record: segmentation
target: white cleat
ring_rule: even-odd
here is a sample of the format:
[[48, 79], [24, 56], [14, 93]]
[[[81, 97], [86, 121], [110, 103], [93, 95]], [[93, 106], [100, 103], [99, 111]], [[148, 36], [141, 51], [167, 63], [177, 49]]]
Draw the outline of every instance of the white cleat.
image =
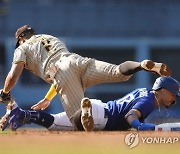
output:
[[91, 113], [92, 109], [92, 106], [89, 98], [86, 97], [82, 99], [81, 104], [81, 111], [82, 109], [81, 118], [81, 122], [85, 131], [92, 131], [94, 126], [94, 121]]
[[141, 66], [144, 70], [152, 72], [160, 75], [161, 76], [170, 76], [172, 73], [171, 69], [165, 64], [164, 63], [160, 63], [154, 62], [151, 60], [144, 60], [141, 62]]

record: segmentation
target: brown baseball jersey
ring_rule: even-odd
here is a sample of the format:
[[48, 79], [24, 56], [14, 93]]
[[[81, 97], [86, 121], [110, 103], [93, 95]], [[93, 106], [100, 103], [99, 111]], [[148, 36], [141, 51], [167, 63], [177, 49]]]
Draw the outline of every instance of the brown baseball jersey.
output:
[[[94, 59], [80, 56], [74, 53], [70, 53], [66, 47], [64, 43], [57, 38], [50, 35], [41, 34], [43, 35], [35, 35], [31, 37], [31, 38], [21, 45], [15, 50], [14, 56], [13, 63], [24, 62], [26, 70], [27, 69], [44, 80], [49, 83], [54, 83], [57, 92], [61, 100], [63, 106], [69, 118], [80, 108], [80, 102], [84, 96], [84, 92], [87, 87], [98, 84], [103, 83], [115, 82], [119, 82], [128, 80], [131, 76], [124, 76], [120, 71], [120, 65], [116, 65]], [[53, 68], [53, 76], [51, 76], [51, 80], [49, 80], [49, 76], [48, 72], [52, 72], [51, 65], [55, 66], [55, 71]]]

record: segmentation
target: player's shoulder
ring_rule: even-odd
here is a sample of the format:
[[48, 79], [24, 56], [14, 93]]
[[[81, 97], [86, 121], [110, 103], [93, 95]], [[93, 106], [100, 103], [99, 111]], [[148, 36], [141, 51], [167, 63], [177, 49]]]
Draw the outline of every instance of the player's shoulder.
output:
[[149, 89], [145, 88], [139, 88], [135, 89], [127, 94], [134, 95], [138, 95], [142, 93], [144, 93], [144, 94], [149, 92]]
[[149, 89], [147, 88], [137, 88], [136, 90], [140, 92], [149, 91]]
[[19, 53], [17, 54], [21, 53], [21, 54], [25, 53], [28, 46], [27, 41], [17, 47], [14, 52], [15, 53]]
[[55, 38], [57, 37], [47, 34], [36, 34], [35, 36], [34, 34], [32, 38]]
[[151, 89], [145, 88], [140, 88], [136, 89], [130, 93], [129, 94], [129, 95], [133, 95], [136, 100], [143, 99], [143, 100], [147, 99], [148, 100], [152, 98], [153, 98], [153, 93]]
[[146, 102], [147, 103], [148, 102], [152, 104], [153, 104], [154, 100], [154, 94], [152, 90], [147, 88], [142, 88], [138, 89], [139, 94], [138, 92], [137, 100], [140, 102], [143, 101], [141, 102]]
[[135, 93], [136, 92], [137, 93], [144, 94], [144, 95], [148, 94], [151, 90], [147, 88], [138, 88], [133, 91]]

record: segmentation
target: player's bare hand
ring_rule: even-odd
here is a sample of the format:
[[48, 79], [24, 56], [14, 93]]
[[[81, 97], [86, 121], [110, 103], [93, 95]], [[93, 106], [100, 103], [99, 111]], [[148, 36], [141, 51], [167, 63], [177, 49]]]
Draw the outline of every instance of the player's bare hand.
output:
[[36, 110], [44, 110], [49, 106], [51, 101], [44, 98], [44, 99], [41, 100], [36, 104], [31, 107], [31, 109]]

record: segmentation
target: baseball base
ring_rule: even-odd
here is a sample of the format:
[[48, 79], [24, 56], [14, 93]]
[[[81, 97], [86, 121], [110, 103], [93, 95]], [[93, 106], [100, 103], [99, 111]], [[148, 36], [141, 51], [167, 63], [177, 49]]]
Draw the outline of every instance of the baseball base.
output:
[[165, 123], [157, 125], [156, 124], [155, 131], [180, 131], [180, 123]]

